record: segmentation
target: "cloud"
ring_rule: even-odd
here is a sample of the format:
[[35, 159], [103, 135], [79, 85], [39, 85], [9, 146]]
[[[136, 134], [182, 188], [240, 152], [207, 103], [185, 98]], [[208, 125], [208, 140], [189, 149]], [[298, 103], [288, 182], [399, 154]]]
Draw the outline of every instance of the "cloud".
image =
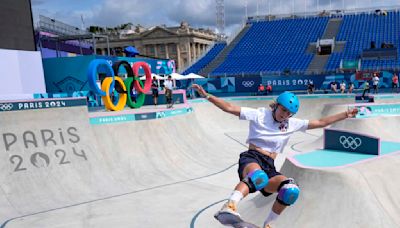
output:
[[[121, 24], [130, 22], [134, 24], [140, 24], [147, 27], [165, 24], [168, 26], [175, 26], [179, 25], [181, 21], [185, 21], [194, 27], [210, 28], [213, 29], [216, 25], [216, 6], [215, 0], [204, 0], [198, 1], [190, 0], [121, 0], [117, 1], [113, 0], [58, 0], [57, 2], [53, 0], [32, 0], [32, 5], [35, 19], [39, 13], [74, 26], [80, 27], [82, 14], [86, 26], [95, 25], [113, 27]], [[355, 9], [357, 1], [331, 0], [230, 0], [225, 2], [225, 19], [226, 29], [229, 33], [238, 28], [244, 22], [245, 16], [245, 2], [247, 1], [247, 10], [248, 16], [255, 16], [257, 13], [257, 1], [259, 15], [275, 14], [289, 14], [293, 12], [298, 13], [322, 11], [324, 9], [337, 9], [342, 8], [343, 2], [346, 9]], [[380, 4], [387, 5], [393, 5], [398, 4], [397, 0], [377, 1], [367, 0], [363, 1], [359, 0], [358, 3], [360, 7], [376, 6]]]

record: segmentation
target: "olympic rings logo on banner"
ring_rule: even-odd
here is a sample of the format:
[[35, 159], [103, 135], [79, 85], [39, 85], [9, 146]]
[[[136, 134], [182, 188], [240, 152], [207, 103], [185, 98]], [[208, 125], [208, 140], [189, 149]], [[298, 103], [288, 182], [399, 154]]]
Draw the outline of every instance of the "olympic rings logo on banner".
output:
[[[105, 105], [106, 109], [114, 111], [122, 110], [127, 103], [130, 108], [140, 108], [144, 103], [145, 97], [145, 93], [150, 90], [152, 81], [150, 66], [145, 62], [134, 62], [133, 67], [126, 61], [120, 61], [116, 62], [111, 66], [105, 59], [95, 59], [90, 63], [87, 74], [89, 85], [95, 94], [102, 96], [102, 99]], [[99, 67], [103, 67], [106, 72], [107, 77], [102, 82], [100, 89], [96, 82]], [[128, 76], [124, 81], [119, 77], [117, 76], [119, 71], [120, 66], [123, 66]], [[138, 73], [141, 66], [145, 72], [146, 78], [144, 85], [138, 78]], [[116, 105], [112, 100], [110, 94], [114, 92], [115, 89], [120, 96]], [[138, 93], [136, 101], [133, 101], [131, 93], [133, 86]]]
[[11, 103], [1, 103], [0, 106], [0, 110], [4, 111], [8, 111], [12, 110], [13, 106], [13, 104]]
[[344, 136], [340, 136], [339, 140], [343, 147], [347, 149], [350, 148], [353, 150], [357, 149], [358, 147], [362, 145], [362, 140], [359, 138], [358, 137], [354, 138], [350, 136], [348, 137]]
[[243, 86], [248, 88], [253, 86], [254, 85], [254, 81], [242, 81], [242, 84]]

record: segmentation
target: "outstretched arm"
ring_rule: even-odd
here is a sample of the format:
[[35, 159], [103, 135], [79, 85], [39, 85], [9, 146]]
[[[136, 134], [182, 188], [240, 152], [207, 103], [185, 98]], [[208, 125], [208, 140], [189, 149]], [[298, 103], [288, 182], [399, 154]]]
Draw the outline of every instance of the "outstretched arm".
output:
[[359, 109], [355, 108], [354, 109], [343, 112], [333, 115], [321, 118], [322, 119], [316, 120], [310, 120], [308, 127], [308, 129], [312, 129], [325, 127], [336, 122], [343, 120], [347, 118], [351, 118], [355, 116], [358, 112], [358, 110]]
[[206, 92], [201, 86], [197, 84], [193, 84], [192, 87], [193, 88], [197, 90], [197, 91], [200, 95], [201, 96], [205, 98], [219, 108], [224, 111], [228, 113], [230, 113], [237, 116], [240, 116], [240, 112], [241, 108], [240, 106], [234, 105], [219, 98], [213, 95], [206, 93]]

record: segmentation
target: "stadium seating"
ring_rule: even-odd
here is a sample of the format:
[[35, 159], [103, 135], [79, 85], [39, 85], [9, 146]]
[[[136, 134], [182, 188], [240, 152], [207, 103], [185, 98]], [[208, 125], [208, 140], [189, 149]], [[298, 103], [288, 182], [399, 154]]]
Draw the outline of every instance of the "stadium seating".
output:
[[226, 42], [217, 42], [219, 43], [215, 43], [213, 47], [200, 59], [182, 73], [184, 75], [191, 73], [199, 74], [197, 73], [201, 72], [199, 71], [208, 65], [223, 49], [226, 45]]
[[[376, 15], [373, 11], [369, 13], [358, 13], [349, 15], [331, 16], [318, 16], [307, 18], [283, 19], [270, 21], [264, 20], [260, 21], [254, 20], [249, 20], [250, 28], [239, 41], [232, 48], [220, 65], [215, 68], [210, 74], [211, 76], [230, 75], [257, 75], [275, 72], [279, 72], [304, 73], [307, 69], [314, 56], [315, 55], [306, 49], [310, 44], [321, 38], [327, 26], [328, 22], [331, 18], [342, 17], [342, 22], [335, 40], [345, 42], [343, 51], [337, 52], [333, 52], [330, 56], [324, 68], [327, 71], [336, 71], [340, 66], [341, 60], [358, 60], [364, 50], [371, 47], [371, 41], [375, 42], [378, 49], [382, 43], [392, 44], [397, 48], [397, 52], [400, 53], [400, 12], [396, 11], [389, 11], [386, 16], [382, 15]], [[361, 63], [363, 69], [369, 69], [374, 70], [379, 69], [396, 70], [400, 70], [400, 60], [397, 55], [397, 59], [363, 59]], [[215, 46], [209, 53], [183, 73], [198, 72], [215, 58], [224, 46]]]
[[[388, 12], [387, 16], [378, 16], [373, 13], [368, 14], [366, 13], [351, 15], [345, 15], [337, 37], [336, 38], [337, 41], [345, 41], [346, 43], [343, 53], [333, 53], [330, 57], [326, 66], [325, 69], [329, 71], [335, 70], [339, 67], [341, 59], [348, 60], [355, 60], [359, 59], [363, 49], [367, 49], [371, 47], [371, 41], [375, 42], [378, 48], [383, 42], [393, 44], [400, 52], [400, 41], [399, 37], [400, 31], [400, 12]], [[373, 70], [380, 69], [388, 69], [399, 68], [400, 64], [400, 60], [398, 57], [397, 60], [362, 60], [362, 69], [369, 69]]]
[[232, 50], [228, 55], [224, 62], [211, 73], [211, 75], [232, 74], [232, 75], [245, 73], [246, 74], [257, 74], [263, 71], [282, 71], [286, 70], [295, 71], [302, 71], [306, 70], [313, 57], [312, 53], [305, 53], [310, 42], [316, 42], [318, 38], [322, 36], [329, 18], [325, 17], [315, 17], [313, 18], [287, 19], [268, 21], [252, 22], [252, 26], [249, 30]]

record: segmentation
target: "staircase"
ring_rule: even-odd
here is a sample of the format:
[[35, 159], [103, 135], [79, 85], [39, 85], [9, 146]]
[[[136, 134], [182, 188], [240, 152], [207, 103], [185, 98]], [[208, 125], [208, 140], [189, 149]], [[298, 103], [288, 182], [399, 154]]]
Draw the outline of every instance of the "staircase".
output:
[[342, 22], [342, 18], [333, 18], [329, 20], [327, 26], [321, 39], [331, 39], [335, 37], [339, 31], [340, 26]]
[[[314, 56], [308, 67], [306, 71], [306, 74], [318, 74], [323, 72], [326, 64], [330, 56], [331, 55], [318, 55], [316, 52], [316, 43], [314, 42], [309, 44], [306, 51], [308, 53], [312, 53], [315, 55]], [[338, 34], [340, 26], [342, 22], [342, 18], [331, 18], [328, 22], [323, 35], [322, 35], [321, 39], [333, 39]], [[343, 51], [345, 43], [346, 42], [335, 42], [335, 44], [333, 52], [339, 52]]]
[[208, 65], [199, 71], [199, 74], [207, 76], [221, 64], [225, 59], [230, 52], [242, 38], [247, 32], [251, 26], [252, 25], [246, 25], [240, 32], [232, 41], [232, 42], [227, 45]]
[[330, 56], [331, 55], [315, 55], [308, 67], [306, 73], [307, 74], [319, 74], [323, 72], [324, 71], [324, 67], [328, 60]]
[[317, 54], [316, 47], [316, 42], [311, 42], [310, 44], [309, 42], [307, 49], [306, 48], [306, 53], [311, 54]]

